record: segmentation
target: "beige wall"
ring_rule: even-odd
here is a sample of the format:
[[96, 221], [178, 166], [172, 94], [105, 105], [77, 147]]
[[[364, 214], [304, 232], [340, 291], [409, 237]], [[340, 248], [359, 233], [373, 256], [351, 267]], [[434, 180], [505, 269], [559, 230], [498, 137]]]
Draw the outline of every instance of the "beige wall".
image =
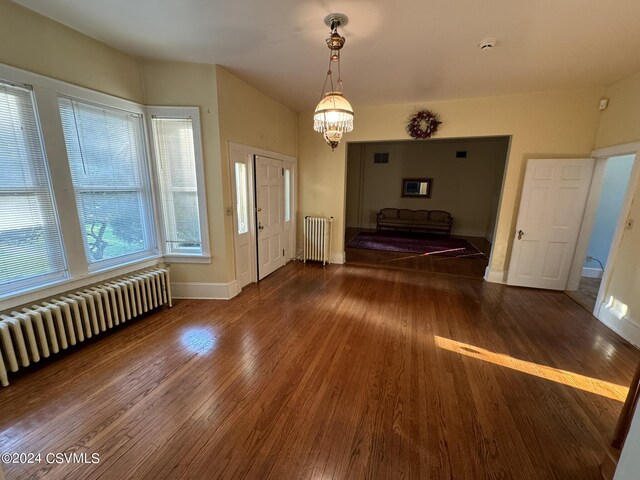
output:
[[637, 480], [640, 469], [640, 406], [636, 406], [628, 434], [623, 447], [615, 474], [614, 480]]
[[[201, 107], [211, 245], [214, 258], [211, 265], [181, 265], [174, 269], [177, 281], [224, 282], [234, 278], [231, 218], [224, 216], [224, 207], [231, 205], [228, 165], [228, 142], [232, 141], [299, 157], [299, 219], [302, 214], [330, 215], [336, 218], [333, 242], [335, 252], [342, 252], [345, 205], [345, 142], [333, 154], [312, 128], [311, 112], [296, 113], [245, 83], [223, 68], [204, 65], [140, 60], [6, 0], [0, 0], [0, 62], [138, 102], [162, 105], [180, 104], [195, 105]], [[426, 105], [440, 114], [444, 123], [436, 138], [500, 135], [512, 135], [501, 209], [499, 213], [492, 269], [506, 270], [522, 178], [523, 165], [527, 158], [539, 157], [587, 155], [592, 150], [594, 137], [598, 147], [640, 140], [640, 73], [609, 87], [610, 107], [601, 115], [594, 106], [605, 90], [598, 89], [431, 102]], [[408, 116], [417, 109], [415, 103], [364, 108], [356, 108], [355, 131], [345, 137], [345, 141], [374, 141], [407, 139], [404, 127]], [[630, 297], [640, 284], [635, 253], [640, 247], [640, 228], [625, 232], [609, 292], [638, 311], [640, 307]], [[632, 217], [640, 218], [640, 201], [633, 204]]]
[[297, 116], [295, 112], [258, 91], [222, 68], [211, 65], [156, 61], [135, 58], [7, 0], [0, 0], [0, 62], [71, 83], [145, 104], [166, 105], [199, 106], [201, 112], [210, 243], [213, 257], [211, 264], [173, 264], [173, 280], [177, 282], [224, 283], [235, 279], [232, 219], [225, 215], [225, 206], [232, 205], [228, 167], [228, 142], [233, 141], [289, 155], [295, 156], [297, 148]]
[[640, 141], [640, 72], [612, 85], [606, 90], [606, 95], [609, 99], [608, 108], [602, 114], [597, 136], [596, 144], [597, 148]]
[[[220, 121], [220, 147], [224, 202], [227, 207], [233, 207], [229, 168], [229, 141], [295, 157], [297, 153], [297, 114], [289, 108], [265, 95], [220, 66], [216, 66], [217, 80], [218, 110]], [[226, 234], [226, 242], [230, 246], [227, 266], [228, 280], [235, 278], [235, 260], [233, 256], [233, 218], [227, 215], [224, 219]]]
[[225, 231], [224, 200], [224, 184], [221, 164], [216, 74], [215, 66], [200, 64], [143, 60], [141, 64], [144, 84], [145, 103], [149, 105], [182, 106], [196, 106], [200, 108], [209, 234], [212, 258], [211, 264], [172, 264], [172, 280], [178, 282], [223, 283], [230, 280], [228, 267], [230, 254]]
[[[492, 201], [501, 185], [508, 145], [508, 137], [486, 139], [418, 141], [382, 142], [349, 145], [349, 149], [356, 148], [363, 156], [356, 158], [349, 152], [347, 183], [347, 227], [376, 228], [376, 215], [379, 210], [387, 207], [413, 209], [440, 210], [449, 211], [454, 218], [453, 234], [486, 237], [490, 222]], [[402, 178], [433, 178], [431, 198], [418, 198], [402, 197]], [[376, 152], [389, 153], [389, 161], [385, 164], [375, 164], [373, 160]], [[467, 151], [467, 158], [455, 158], [458, 150]]]
[[[621, 243], [613, 266], [611, 279], [605, 297], [605, 302], [613, 298], [625, 304], [628, 308], [627, 317], [640, 325], [640, 181], [636, 187], [629, 217], [636, 223], [633, 229], [624, 231]], [[640, 141], [640, 73], [608, 87], [607, 96], [610, 100], [608, 109], [603, 114], [597, 137], [597, 148]]]
[[[597, 108], [598, 100], [604, 93], [604, 89], [597, 88], [583, 90], [431, 102], [423, 105], [439, 113], [443, 122], [436, 138], [505, 135], [512, 135], [501, 206], [499, 213], [491, 268], [502, 272], [508, 267], [508, 260], [523, 175], [523, 166], [527, 158], [585, 156], [590, 154], [597, 131], [600, 114]], [[312, 112], [300, 112], [298, 121], [299, 177], [299, 216], [313, 214], [334, 216], [336, 220], [332, 244], [335, 255], [344, 251], [345, 175], [345, 142], [408, 139], [404, 128], [408, 118], [416, 109], [415, 103], [363, 108], [354, 107], [356, 111], [354, 132], [347, 135], [335, 153], [325, 144], [321, 136], [312, 130]]]
[[202, 121], [209, 229], [213, 259], [211, 264], [172, 264], [172, 279], [177, 282], [220, 283], [229, 282], [235, 278], [232, 217], [225, 215], [225, 207], [233, 205], [230, 186], [228, 142], [235, 142], [267, 150], [294, 156], [296, 152], [296, 115], [293, 111], [258, 91], [233, 75], [222, 67], [210, 65], [143, 60], [142, 67], [146, 103], [152, 105], [183, 105], [200, 107]]
[[0, 0], [0, 62], [37, 73], [127, 99], [142, 102], [143, 98], [139, 66], [136, 58], [31, 11], [6, 0]]
[[[274, 100], [238, 78], [221, 66], [217, 66], [218, 97], [221, 141], [226, 142], [231, 141], [295, 157], [297, 153], [297, 114], [288, 107]], [[225, 146], [223, 156], [228, 159], [228, 150]]]

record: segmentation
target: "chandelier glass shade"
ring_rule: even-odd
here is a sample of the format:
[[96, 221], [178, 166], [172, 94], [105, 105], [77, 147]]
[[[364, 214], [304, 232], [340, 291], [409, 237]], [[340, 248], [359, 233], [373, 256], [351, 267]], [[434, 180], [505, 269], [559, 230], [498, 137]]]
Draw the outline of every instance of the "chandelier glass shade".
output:
[[353, 131], [353, 109], [341, 92], [327, 92], [316, 107], [314, 117], [314, 130], [323, 134], [325, 140], [334, 150], [342, 138], [343, 134]]
[[[344, 134], [352, 131], [354, 115], [353, 108], [342, 92], [342, 81], [340, 73], [340, 51], [345, 42], [344, 38], [337, 33], [338, 26], [345, 23], [345, 17], [338, 14], [332, 14], [324, 21], [331, 27], [331, 35], [325, 40], [330, 51], [329, 66], [320, 101], [314, 111], [314, 130], [322, 134], [328, 145], [334, 150], [338, 145]], [[337, 66], [338, 78], [335, 85], [333, 79], [333, 66]]]

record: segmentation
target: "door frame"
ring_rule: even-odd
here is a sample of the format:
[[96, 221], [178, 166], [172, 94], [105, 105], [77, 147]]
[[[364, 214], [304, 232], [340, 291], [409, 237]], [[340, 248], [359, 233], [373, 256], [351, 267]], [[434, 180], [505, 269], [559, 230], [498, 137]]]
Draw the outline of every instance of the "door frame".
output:
[[588, 245], [590, 240], [602, 186], [604, 170], [607, 158], [634, 154], [635, 158], [624, 199], [602, 277], [593, 313], [598, 319], [604, 302], [604, 298], [608, 289], [613, 268], [626, 226], [626, 222], [630, 212], [631, 206], [640, 176], [640, 142], [635, 142], [592, 150], [591, 156], [596, 159], [596, 173], [600, 174], [599, 178], [594, 177], [589, 195], [576, 250], [567, 290], [576, 290], [580, 279], [580, 275], [587, 253]]
[[291, 223], [290, 254], [292, 258], [285, 258], [285, 264], [295, 256], [297, 208], [297, 157], [283, 154], [235, 142], [228, 141], [228, 158], [229, 178], [231, 197], [231, 206], [225, 208], [231, 211], [233, 234], [233, 254], [235, 279], [238, 280], [238, 252], [236, 231], [237, 213], [235, 208], [237, 197], [233, 153], [241, 154], [246, 160], [247, 170], [247, 180], [248, 204], [250, 209], [248, 213], [250, 242], [251, 246], [250, 254], [252, 258], [249, 263], [252, 269], [251, 276], [251, 283], [258, 282], [257, 255], [257, 241], [255, 207], [256, 203], [255, 188], [255, 166], [254, 159], [256, 155], [281, 160], [291, 168], [291, 186], [290, 191]]

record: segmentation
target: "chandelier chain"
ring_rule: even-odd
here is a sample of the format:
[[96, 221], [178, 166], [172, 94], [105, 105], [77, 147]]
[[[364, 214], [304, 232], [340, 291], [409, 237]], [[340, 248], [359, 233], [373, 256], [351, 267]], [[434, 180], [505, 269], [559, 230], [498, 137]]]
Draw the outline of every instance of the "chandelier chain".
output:
[[[330, 50], [329, 63], [323, 86], [320, 100], [314, 112], [314, 130], [322, 134], [328, 145], [334, 150], [338, 145], [344, 134], [353, 131], [353, 109], [342, 93], [341, 58], [340, 52], [346, 39], [338, 34], [337, 30], [342, 21], [337, 17], [330, 22], [330, 36], [325, 39]], [[333, 78], [334, 70], [337, 75], [337, 79]], [[331, 65], [337, 62], [337, 66]]]

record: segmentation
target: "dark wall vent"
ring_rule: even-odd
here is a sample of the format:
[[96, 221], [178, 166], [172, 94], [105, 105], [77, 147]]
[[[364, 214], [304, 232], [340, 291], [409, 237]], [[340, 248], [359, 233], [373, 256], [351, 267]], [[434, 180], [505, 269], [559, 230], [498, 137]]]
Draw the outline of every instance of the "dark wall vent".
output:
[[467, 158], [467, 151], [456, 151], [456, 158]]
[[389, 163], [389, 154], [387, 153], [374, 153], [374, 163], [379, 164], [385, 164]]

